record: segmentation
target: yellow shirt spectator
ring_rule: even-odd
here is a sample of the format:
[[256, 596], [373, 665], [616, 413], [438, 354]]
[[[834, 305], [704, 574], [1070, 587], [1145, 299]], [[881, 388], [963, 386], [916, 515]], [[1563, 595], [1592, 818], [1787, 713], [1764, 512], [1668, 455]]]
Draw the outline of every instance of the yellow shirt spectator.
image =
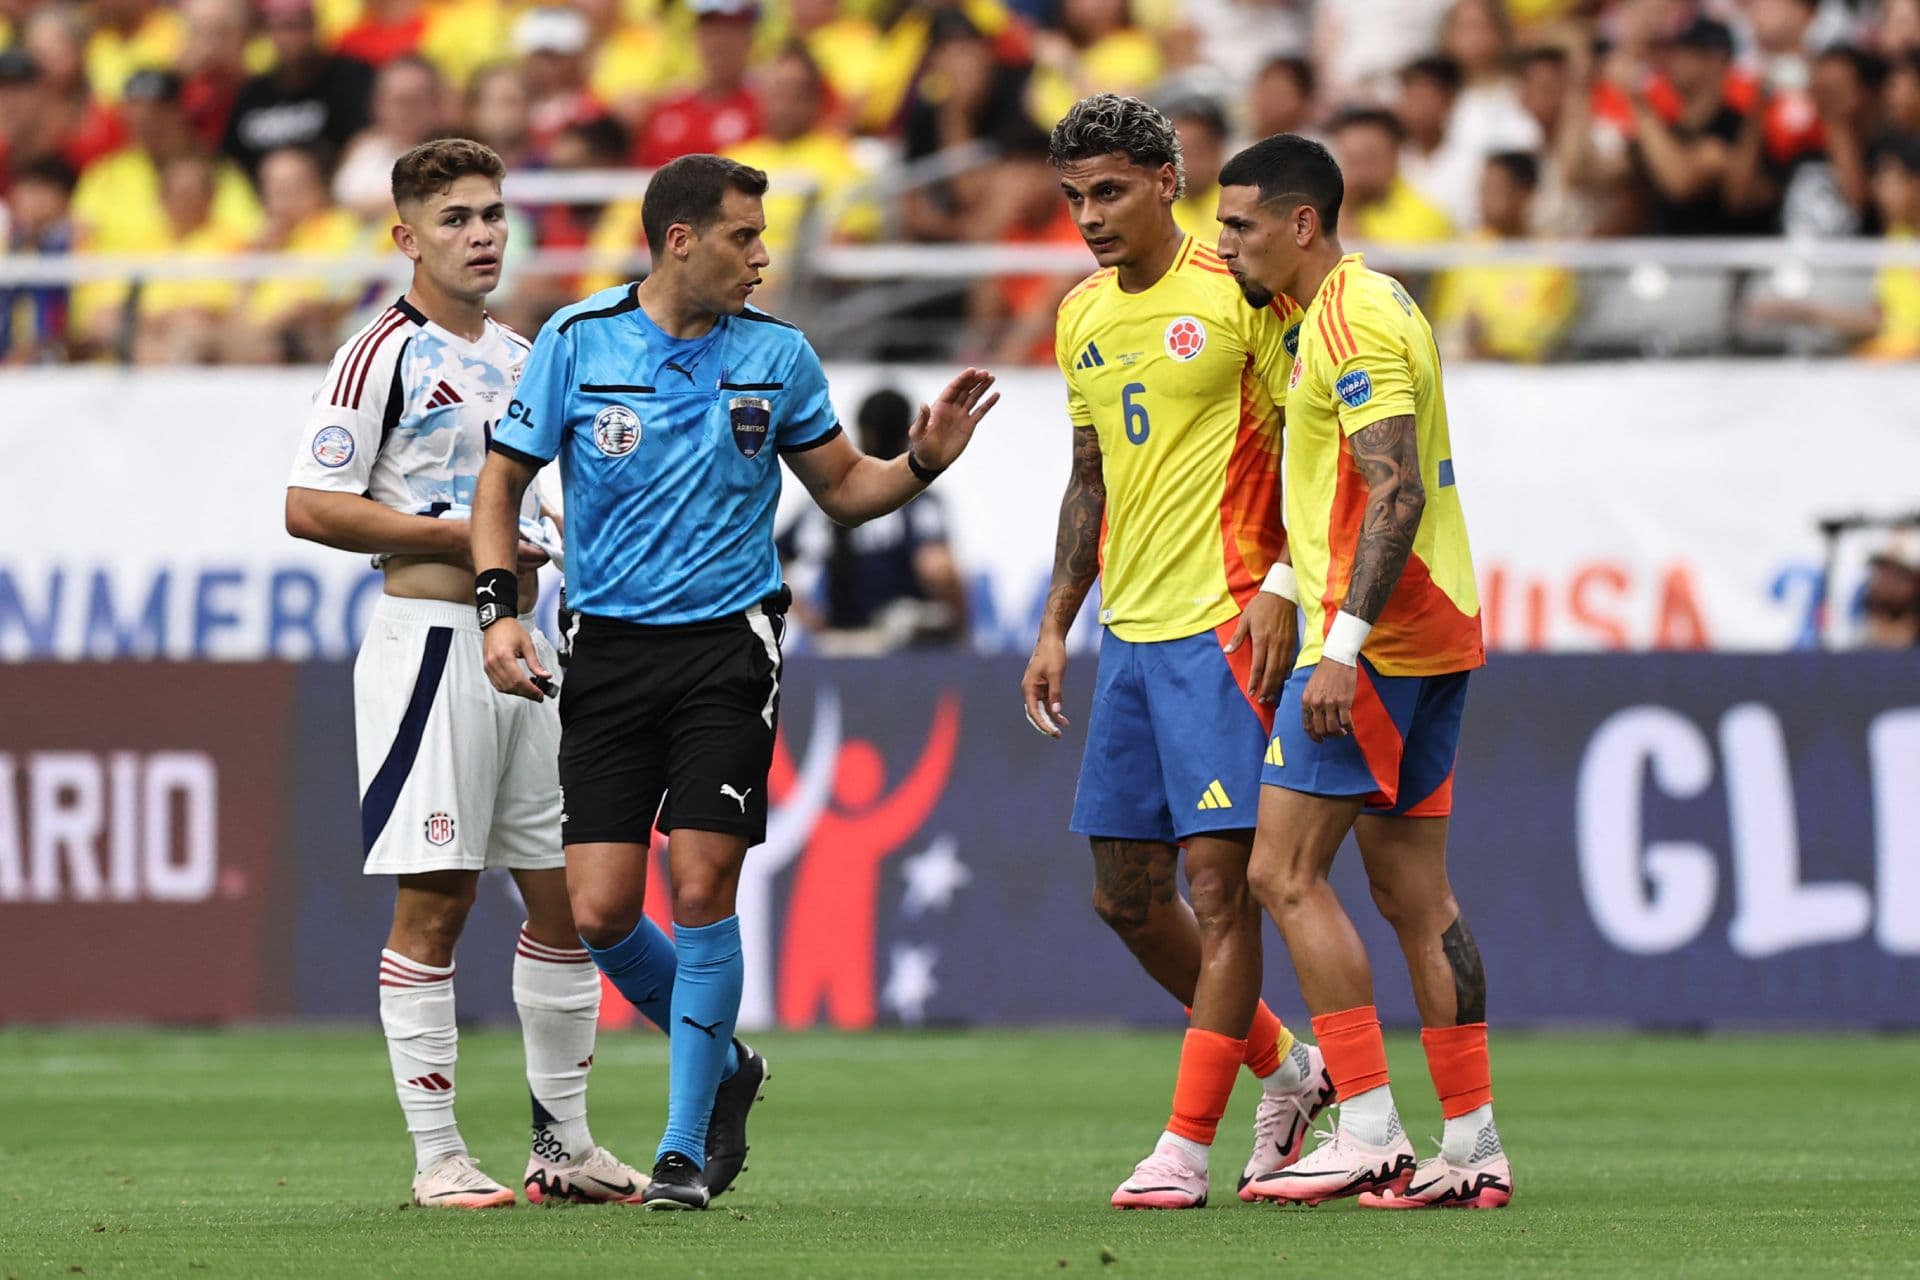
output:
[[698, 75], [698, 66], [690, 31], [677, 31], [667, 21], [626, 22], [598, 45], [590, 75], [590, 88], [597, 99], [611, 108], [641, 104], [689, 85]]
[[[927, 52], [932, 27], [929, 11], [916, 7], [905, 11], [882, 36], [878, 57], [872, 66], [867, 95], [857, 118], [862, 132], [884, 133], [898, 117]], [[1014, 21], [999, 0], [962, 0], [959, 10], [981, 34], [991, 39], [999, 37]]]
[[89, 85], [95, 98], [104, 104], [118, 104], [128, 80], [137, 71], [148, 69], [171, 69], [176, 65], [185, 47], [186, 27], [181, 14], [169, 7], [154, 7], [133, 31], [126, 33], [104, 27], [94, 31], [88, 39], [85, 50], [85, 69]]
[[[151, 244], [166, 222], [161, 200], [159, 169], [146, 151], [131, 147], [118, 150], [89, 167], [81, 177], [72, 202], [73, 215], [84, 231], [88, 249], [95, 252], [136, 252]], [[211, 221], [240, 243], [250, 243], [261, 228], [261, 213], [252, 188], [241, 169], [224, 160], [218, 166]]]
[[[1450, 338], [1457, 334], [1466, 338], [1465, 351], [1469, 356], [1521, 362], [1539, 362], [1551, 354], [1574, 313], [1577, 296], [1576, 278], [1570, 270], [1543, 264], [1512, 264], [1460, 267], [1445, 274], [1435, 286], [1434, 317], [1437, 327]], [[1481, 243], [1494, 243], [1495, 237], [1476, 236]]]
[[1217, 217], [1220, 188], [1217, 183], [1197, 187], [1189, 177], [1188, 193], [1175, 203], [1173, 211], [1175, 220], [1182, 230], [1205, 245], [1217, 246], [1220, 228]]
[[502, 50], [508, 47], [508, 8], [489, 0], [451, 0], [428, 5], [426, 26], [421, 36], [418, 53], [438, 69], [446, 81], [456, 88], [463, 88], [479, 68], [499, 58]]
[[1353, 211], [1353, 226], [1358, 240], [1381, 244], [1409, 244], [1446, 240], [1453, 236], [1454, 230], [1445, 213], [1427, 201], [1403, 178], [1396, 177], [1384, 198], [1376, 203]]
[[1906, 359], [1920, 356], [1920, 268], [1904, 266], [1883, 268], [1875, 277], [1875, 293], [1880, 312], [1879, 330], [1858, 349], [1859, 355], [1882, 359]]
[[[332, 284], [320, 278], [286, 278], [257, 283], [246, 298], [245, 307], [249, 319], [269, 325], [310, 304], [348, 301], [356, 290], [356, 286]], [[333, 208], [312, 215], [295, 228], [281, 252], [319, 259], [347, 257], [362, 251], [366, 233], [362, 224], [347, 210]]]
[[1075, 102], [1090, 93], [1100, 91], [1140, 94], [1154, 86], [1163, 75], [1164, 61], [1159, 45], [1146, 31], [1128, 27], [1103, 36], [1073, 57], [1071, 68], [1064, 65], [1038, 67], [1033, 75], [1029, 105], [1036, 122], [1049, 129], [1070, 111]]
[[882, 35], [864, 18], [843, 16], [804, 37], [804, 44], [819, 66], [840, 106], [851, 114], [860, 111], [873, 86], [883, 47]]
[[785, 143], [763, 138], [742, 143], [726, 152], [730, 158], [768, 173], [771, 183], [763, 202], [768, 227], [763, 238], [773, 259], [770, 277], [792, 253], [809, 208], [816, 208], [836, 239], [876, 239], [881, 229], [881, 211], [869, 200], [855, 199], [854, 192], [866, 175], [847, 137], [822, 129]]
[[[140, 296], [140, 309], [144, 318], [188, 310], [222, 313], [231, 309], [239, 300], [242, 288], [240, 282], [212, 279], [175, 278], [154, 281], [146, 285]], [[209, 222], [181, 237], [168, 236], [155, 250], [175, 259], [227, 259], [245, 251], [248, 242], [234, 235], [214, 221]]]

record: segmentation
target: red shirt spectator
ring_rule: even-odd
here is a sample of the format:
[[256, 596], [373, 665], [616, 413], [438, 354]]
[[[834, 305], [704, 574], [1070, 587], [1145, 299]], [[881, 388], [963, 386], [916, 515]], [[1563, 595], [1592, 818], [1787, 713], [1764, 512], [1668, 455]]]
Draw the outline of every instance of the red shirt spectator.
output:
[[364, 17], [340, 36], [335, 47], [336, 53], [379, 67], [397, 58], [417, 52], [426, 28], [426, 15], [422, 6], [409, 0], [401, 0], [397, 3], [370, 4]]
[[664, 102], [650, 117], [634, 149], [634, 163], [642, 167], [657, 167], [685, 153], [720, 153], [761, 133], [760, 102], [745, 81], [758, 13], [754, 0], [691, 0], [697, 18], [695, 36], [703, 71], [702, 83], [695, 90]]

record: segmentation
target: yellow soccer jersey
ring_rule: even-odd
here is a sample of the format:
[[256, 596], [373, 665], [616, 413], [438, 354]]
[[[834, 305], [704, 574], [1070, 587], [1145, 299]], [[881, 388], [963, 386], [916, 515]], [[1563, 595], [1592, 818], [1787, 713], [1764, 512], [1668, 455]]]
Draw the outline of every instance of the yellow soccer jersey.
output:
[[1330, 273], [1307, 309], [1290, 381], [1284, 500], [1289, 544], [1305, 614], [1299, 667], [1318, 663], [1326, 633], [1346, 598], [1367, 500], [1367, 485], [1354, 460], [1349, 437], [1368, 426], [1395, 416], [1414, 416], [1426, 505], [1405, 569], [1361, 651], [1383, 676], [1431, 675], [1469, 670], [1485, 664], [1479, 604], [1461, 502], [1455, 482], [1439, 357], [1425, 316], [1395, 279], [1366, 268], [1359, 254], [1349, 254]]
[[1093, 273], [1061, 301], [1056, 329], [1056, 357], [1068, 384], [1069, 415], [1074, 425], [1095, 427], [1102, 454], [1106, 507], [1101, 549], [1101, 622], [1130, 643], [1169, 640], [1200, 634], [1237, 615], [1258, 588], [1283, 544], [1277, 488], [1286, 375], [1301, 332], [1299, 307], [1284, 297], [1265, 310], [1250, 307], [1216, 252], [1188, 236], [1168, 274], [1138, 294], [1121, 291], [1113, 268]]

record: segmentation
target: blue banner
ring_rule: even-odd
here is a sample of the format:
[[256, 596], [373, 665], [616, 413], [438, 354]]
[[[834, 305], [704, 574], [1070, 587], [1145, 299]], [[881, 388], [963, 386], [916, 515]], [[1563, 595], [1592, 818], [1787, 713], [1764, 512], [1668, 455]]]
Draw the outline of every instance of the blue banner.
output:
[[[1457, 775], [1450, 855], [1456, 892], [1486, 958], [1492, 1020], [1505, 1025], [1600, 1021], [1662, 1026], [1920, 1026], [1920, 667], [1907, 655], [1504, 657], [1472, 679]], [[1181, 1014], [1093, 914], [1086, 843], [1066, 830], [1081, 747], [1039, 737], [1021, 716], [1017, 660], [907, 654], [880, 660], [797, 659], [787, 673], [768, 842], [752, 852], [741, 888], [748, 1025], [1006, 1024], [1074, 1022], [1175, 1024]], [[258, 668], [293, 675], [290, 698], [208, 716], [203, 681], [155, 680], [156, 667], [0, 667], [0, 700], [17, 707], [62, 669], [64, 722], [86, 729], [52, 738], [15, 716], [0, 725], [0, 963], [58, 952], [90, 1018], [155, 1015], [113, 954], [58, 945], [95, 915], [166, 934], [168, 920], [187, 921], [185, 866], [206, 897], [264, 919], [256, 955], [230, 949], [226, 963], [251, 971], [255, 997], [206, 1007], [206, 1017], [282, 1011], [315, 1018], [372, 1017], [377, 955], [390, 923], [391, 884], [361, 875], [349, 667]], [[488, 876], [459, 954], [462, 1017], [512, 1017], [508, 974], [519, 910], [509, 879]], [[1380, 1010], [1392, 1023], [1416, 1020], [1404, 969], [1349, 846], [1334, 878], [1372, 953]], [[120, 803], [121, 782], [166, 801], [179, 753], [197, 753], [192, 794], [219, 811], [190, 830], [187, 800], [174, 800], [173, 828]], [[1285, 1018], [1303, 1017], [1285, 952], [1267, 927], [1265, 994]], [[1074, 734], [1084, 725], [1095, 665], [1090, 655], [1069, 670]], [[283, 751], [283, 799], [239, 771]], [[61, 1006], [52, 993], [29, 1008], [0, 993], [0, 1019], [44, 1018]], [[279, 846], [270, 874], [238, 861], [240, 838]], [[222, 665], [218, 684], [251, 688], [249, 667]], [[656, 847], [651, 908], [665, 898], [663, 861]], [[615, 997], [608, 1021], [631, 1017]]]

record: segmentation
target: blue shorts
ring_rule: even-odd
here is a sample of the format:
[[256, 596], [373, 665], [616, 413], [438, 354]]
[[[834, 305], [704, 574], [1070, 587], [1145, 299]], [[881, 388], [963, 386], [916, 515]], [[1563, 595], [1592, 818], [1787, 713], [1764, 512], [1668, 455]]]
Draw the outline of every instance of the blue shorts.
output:
[[1451, 815], [1454, 770], [1469, 675], [1468, 671], [1432, 676], [1382, 677], [1362, 655], [1358, 665], [1352, 735], [1314, 743], [1302, 725], [1302, 696], [1315, 667], [1303, 667], [1291, 673], [1282, 693], [1262, 779], [1264, 784], [1321, 796], [1366, 796], [1366, 812], [1388, 816], [1438, 817]]
[[1190, 836], [1215, 831], [1251, 829], [1257, 825], [1261, 760], [1273, 719], [1273, 708], [1256, 705], [1245, 692], [1252, 653], [1250, 644], [1231, 656], [1222, 652], [1238, 620], [1181, 640], [1134, 643], [1107, 634], [1103, 639], [1085, 750], [1071, 823], [1073, 832], [1095, 837], [1177, 843]]

